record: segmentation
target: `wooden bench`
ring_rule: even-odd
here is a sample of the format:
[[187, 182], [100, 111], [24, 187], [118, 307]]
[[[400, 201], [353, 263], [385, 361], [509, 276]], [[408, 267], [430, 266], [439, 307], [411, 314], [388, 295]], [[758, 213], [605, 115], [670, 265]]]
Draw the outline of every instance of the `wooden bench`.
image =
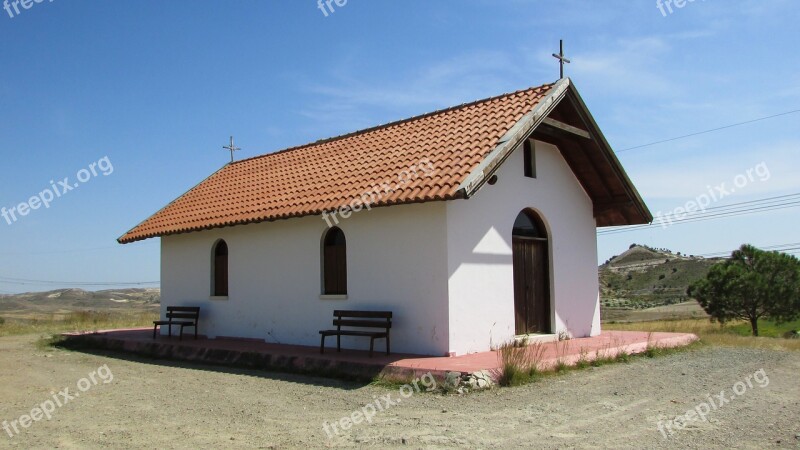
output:
[[195, 339], [197, 339], [198, 332], [197, 325], [198, 324], [200, 308], [198, 307], [174, 306], [167, 306], [166, 316], [167, 320], [154, 321], [153, 339], [157, 338], [156, 337], [157, 328], [161, 325], [168, 325], [168, 337], [171, 338], [171, 326], [180, 326], [180, 332], [179, 339], [182, 339], [183, 331], [185, 327], [194, 327], [195, 333]]
[[[388, 311], [367, 311], [335, 310], [333, 313], [334, 316], [333, 325], [337, 327], [336, 330], [324, 330], [320, 331], [321, 339], [320, 354], [324, 353], [325, 338], [329, 336], [336, 336], [337, 340], [337, 352], [341, 352], [341, 336], [358, 336], [370, 338], [370, 357], [372, 357], [375, 340], [383, 338], [386, 342], [386, 355], [390, 355], [390, 330], [391, 326], [392, 312]], [[342, 327], [353, 328], [359, 328], [359, 330], [345, 329], [343, 331]], [[366, 328], [375, 330], [374, 331], [362, 330]]]

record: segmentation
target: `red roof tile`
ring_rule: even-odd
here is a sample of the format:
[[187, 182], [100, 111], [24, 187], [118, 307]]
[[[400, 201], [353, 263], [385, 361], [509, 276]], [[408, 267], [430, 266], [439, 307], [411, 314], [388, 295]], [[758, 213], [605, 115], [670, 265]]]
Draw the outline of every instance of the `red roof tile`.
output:
[[228, 164], [118, 239], [121, 244], [153, 237], [219, 227], [319, 214], [345, 206], [365, 195], [377, 193], [372, 206], [421, 202], [460, 198], [459, 185], [497, 145], [500, 139], [526, 114], [533, 110], [552, 88], [551, 84], [499, 96], [318, 142]]

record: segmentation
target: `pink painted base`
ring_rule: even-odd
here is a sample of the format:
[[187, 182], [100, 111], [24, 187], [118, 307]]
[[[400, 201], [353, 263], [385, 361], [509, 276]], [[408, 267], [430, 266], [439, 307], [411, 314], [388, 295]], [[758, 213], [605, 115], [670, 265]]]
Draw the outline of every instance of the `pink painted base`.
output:
[[[459, 372], [466, 374], [487, 370], [496, 374], [500, 366], [497, 353], [493, 351], [458, 356], [436, 357], [406, 354], [394, 354], [387, 356], [377, 350], [371, 359], [365, 351], [347, 350], [337, 353], [335, 349], [326, 348], [325, 354], [320, 354], [318, 347], [266, 343], [260, 340], [227, 338], [209, 339], [202, 337], [196, 340], [186, 334], [180, 342], [177, 337], [152, 339], [152, 329], [107, 330], [89, 333], [65, 333], [67, 339], [88, 339], [98, 346], [110, 349], [168, 359], [261, 368], [287, 368], [301, 370], [327, 371], [366, 377], [382, 374], [403, 377], [415, 377], [429, 372], [437, 376], [443, 376], [448, 372]], [[543, 343], [544, 353], [539, 369], [552, 368], [560, 360], [569, 365], [574, 365], [582, 356], [589, 361], [599, 357], [612, 357], [622, 352], [632, 354], [644, 352], [649, 345], [667, 348], [687, 345], [698, 339], [696, 335], [677, 333], [655, 333], [620, 331], [607, 331], [596, 337], [570, 339], [566, 341]]]

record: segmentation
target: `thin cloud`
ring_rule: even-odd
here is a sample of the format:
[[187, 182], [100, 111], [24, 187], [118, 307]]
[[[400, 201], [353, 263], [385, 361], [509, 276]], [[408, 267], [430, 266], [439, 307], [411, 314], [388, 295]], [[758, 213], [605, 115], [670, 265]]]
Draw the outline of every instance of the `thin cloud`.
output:
[[694, 156], [685, 156], [671, 161], [667, 159], [660, 161], [658, 165], [648, 164], [636, 165], [635, 176], [636, 185], [646, 199], [684, 199], [693, 198], [707, 191], [708, 186], [716, 186], [726, 182], [728, 187], [732, 186], [735, 177], [763, 163], [769, 171], [769, 178], [762, 181], [760, 176], [754, 174], [755, 181], [749, 182], [747, 186], [741, 190], [740, 195], [756, 195], [779, 192], [800, 191], [800, 179], [793, 175], [799, 161], [800, 141], [783, 141], [769, 145], [763, 144], [755, 148], [729, 149], [725, 158], [720, 158], [718, 154], [695, 152]]
[[522, 80], [521, 74], [532, 73], [525, 65], [535, 63], [504, 51], [481, 51], [464, 54], [417, 69], [394, 75], [392, 79], [370, 82], [357, 76], [355, 68], [346, 69], [340, 66], [330, 71], [326, 84], [314, 82], [306, 83], [300, 88], [322, 100], [313, 105], [297, 112], [303, 116], [341, 131], [352, 130], [355, 123], [362, 126], [377, 125], [374, 118], [379, 117], [389, 121], [427, 112], [538, 84], [536, 80]]

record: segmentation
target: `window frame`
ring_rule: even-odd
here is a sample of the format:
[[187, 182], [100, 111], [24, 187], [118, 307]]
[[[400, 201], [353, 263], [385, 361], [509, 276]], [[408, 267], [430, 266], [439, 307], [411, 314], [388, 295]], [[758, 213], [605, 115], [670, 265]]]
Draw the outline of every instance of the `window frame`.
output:
[[526, 139], [523, 145], [524, 165], [524, 177], [529, 178], [536, 179], [536, 157], [535, 146], [531, 139]]
[[[223, 239], [218, 239], [212, 247], [211, 262], [211, 279], [210, 294], [211, 298], [222, 299], [228, 298], [230, 277], [229, 268], [229, 258], [230, 250], [227, 242]], [[224, 247], [224, 254], [220, 251]]]
[[348, 290], [347, 287], [347, 240], [344, 231], [338, 227], [331, 227], [323, 234], [321, 246], [321, 297], [329, 299], [346, 299]]

